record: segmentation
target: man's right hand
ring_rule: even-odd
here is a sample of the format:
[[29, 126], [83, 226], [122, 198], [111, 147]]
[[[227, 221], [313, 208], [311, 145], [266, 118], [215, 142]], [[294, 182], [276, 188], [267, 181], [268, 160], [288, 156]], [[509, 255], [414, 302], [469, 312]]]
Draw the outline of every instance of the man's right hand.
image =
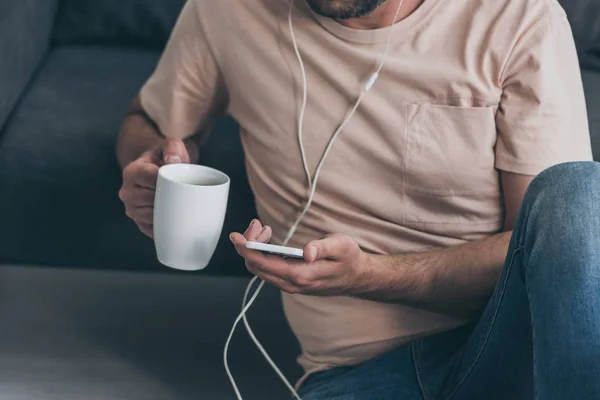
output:
[[143, 154], [137, 159], [128, 164], [123, 171], [123, 183], [119, 193], [119, 197], [125, 206], [126, 215], [134, 221], [142, 232], [149, 237], [153, 238], [153, 215], [155, 192], [159, 167], [166, 164], [188, 163], [198, 161], [190, 158], [190, 152], [195, 155], [196, 151], [190, 151], [189, 146], [196, 146], [191, 142], [187, 144], [180, 140], [166, 139], [158, 146], [152, 150]]

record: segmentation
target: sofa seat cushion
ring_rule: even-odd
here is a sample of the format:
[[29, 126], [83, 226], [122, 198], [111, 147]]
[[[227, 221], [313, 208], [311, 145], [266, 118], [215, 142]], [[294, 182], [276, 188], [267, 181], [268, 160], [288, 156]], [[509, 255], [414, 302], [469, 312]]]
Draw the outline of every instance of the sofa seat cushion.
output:
[[[118, 198], [121, 176], [116, 164], [114, 148], [117, 134], [125, 109], [155, 66], [159, 53], [152, 51], [137, 51], [106, 48], [62, 47], [52, 51], [8, 124], [0, 140], [0, 219], [2, 223], [0, 246], [0, 258], [24, 262], [139, 269], [166, 269], [157, 263], [153, 243], [139, 232], [134, 224], [125, 217], [123, 207]], [[245, 228], [255, 212], [251, 194], [247, 184], [237, 126], [230, 119], [217, 123], [216, 131], [208, 142], [203, 162], [226, 171], [232, 179], [231, 200], [224, 233]], [[245, 274], [243, 264], [225, 237], [215, 255], [214, 262], [207, 272]]]

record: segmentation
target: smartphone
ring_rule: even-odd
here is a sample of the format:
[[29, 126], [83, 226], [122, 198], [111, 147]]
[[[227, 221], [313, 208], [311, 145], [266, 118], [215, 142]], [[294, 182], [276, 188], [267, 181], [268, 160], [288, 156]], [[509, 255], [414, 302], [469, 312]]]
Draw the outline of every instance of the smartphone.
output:
[[246, 244], [246, 248], [259, 251], [268, 254], [280, 256], [284, 258], [303, 259], [303, 250], [301, 249], [288, 247], [257, 242], [248, 241]]

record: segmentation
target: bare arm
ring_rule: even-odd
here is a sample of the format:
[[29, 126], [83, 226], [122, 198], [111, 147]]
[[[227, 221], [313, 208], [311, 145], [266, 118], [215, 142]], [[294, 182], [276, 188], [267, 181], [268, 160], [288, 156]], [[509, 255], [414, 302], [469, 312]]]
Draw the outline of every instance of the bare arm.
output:
[[[127, 113], [121, 126], [117, 141], [116, 152], [119, 165], [123, 169], [133, 161], [136, 160], [145, 153], [163, 146], [166, 140], [156, 125], [144, 110], [141, 104], [139, 96], [137, 96], [128, 108]], [[198, 159], [198, 147], [197, 138], [193, 137], [184, 142], [189, 154], [190, 162], [195, 163]]]
[[285, 260], [280, 257], [266, 255], [245, 247], [245, 241], [261, 239], [268, 241], [268, 237], [261, 237], [263, 228], [259, 221], [254, 221], [251, 226], [244, 234], [232, 233], [230, 237], [239, 253], [246, 261], [247, 268], [256, 275], [289, 293], [323, 296], [348, 295], [383, 302], [406, 304], [418, 308], [460, 317], [473, 317], [478, 315], [488, 302], [501, 272], [507, 253], [513, 227], [526, 190], [533, 177], [502, 172], [502, 180], [505, 202], [505, 232], [455, 247], [418, 253], [394, 255], [377, 255], [365, 253], [351, 237], [341, 234], [330, 235], [323, 239], [310, 241], [304, 246], [304, 261]]
[[127, 113], [122, 123], [118, 137], [116, 150], [118, 163], [123, 170], [128, 164], [137, 159], [144, 153], [159, 146], [165, 140], [154, 123], [142, 108], [139, 96], [137, 96], [128, 108]]
[[505, 202], [505, 232], [455, 247], [418, 253], [394, 255], [378, 255], [365, 253], [355, 240], [345, 234], [332, 234], [323, 239], [310, 241], [304, 247], [304, 261], [288, 260], [245, 248], [245, 241], [261, 239], [268, 241], [269, 237], [262, 237], [263, 227], [259, 221], [254, 221], [244, 234], [232, 233], [230, 237], [238, 252], [246, 261], [247, 268], [254, 274], [289, 293], [322, 296], [348, 295], [381, 302], [406, 304], [413, 307], [459, 317], [473, 317], [478, 315], [488, 302], [500, 275], [508, 250], [512, 229], [527, 188], [534, 177], [502, 172], [502, 180]]
[[507, 254], [511, 233], [526, 190], [533, 177], [503, 172], [502, 177], [506, 211], [505, 216], [505, 232], [487, 238], [451, 248], [420, 253], [387, 256], [367, 255], [372, 279], [367, 288], [358, 296], [378, 301], [398, 302], [424, 309], [462, 317], [470, 317], [478, 314], [488, 302], [498, 279]]

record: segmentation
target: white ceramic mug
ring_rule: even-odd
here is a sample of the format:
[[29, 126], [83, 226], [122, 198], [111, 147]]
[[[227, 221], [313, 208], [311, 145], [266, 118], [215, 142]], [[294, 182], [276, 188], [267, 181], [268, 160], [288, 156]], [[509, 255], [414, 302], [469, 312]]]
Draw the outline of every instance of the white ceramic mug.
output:
[[227, 175], [219, 171], [205, 166], [185, 164], [169, 164], [159, 169], [154, 208], [154, 239], [158, 259], [161, 264], [175, 269], [191, 271], [206, 268], [216, 248], [222, 231], [228, 200], [230, 180]]

